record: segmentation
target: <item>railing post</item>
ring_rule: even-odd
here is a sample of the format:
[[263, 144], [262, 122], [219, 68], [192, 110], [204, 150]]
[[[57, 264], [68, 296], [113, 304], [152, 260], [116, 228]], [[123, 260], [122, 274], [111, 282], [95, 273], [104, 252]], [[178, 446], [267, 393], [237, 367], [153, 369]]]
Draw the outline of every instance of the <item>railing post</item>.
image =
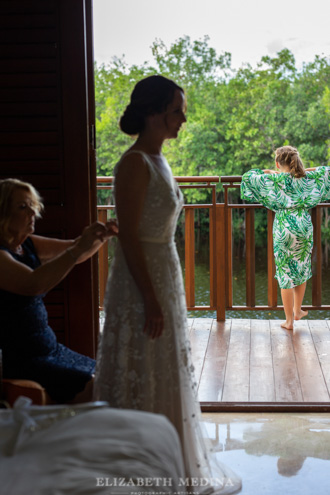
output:
[[275, 278], [275, 272], [276, 272], [274, 256], [273, 237], [273, 224], [275, 216], [274, 212], [270, 210], [267, 210], [267, 256], [268, 278], [268, 306], [273, 307], [277, 307], [277, 283]]
[[195, 243], [194, 220], [194, 209], [189, 207], [185, 209], [185, 279], [186, 301], [188, 307], [195, 307]]
[[254, 209], [250, 208], [251, 209], [246, 209], [246, 302], [247, 306], [254, 307], [255, 305], [255, 241], [254, 218]]
[[228, 206], [229, 202], [228, 197], [228, 187], [224, 186], [225, 191], [224, 198], [225, 198], [224, 209], [225, 219], [224, 217], [225, 230], [224, 234], [225, 242], [225, 261], [226, 259], [225, 269], [226, 277], [225, 275], [226, 287], [226, 307], [232, 307], [233, 303], [233, 287], [232, 280], [233, 278], [232, 269], [232, 210]]
[[225, 321], [226, 301], [226, 249], [225, 242], [226, 244], [225, 235], [225, 209], [224, 204], [217, 204], [216, 225], [217, 253], [217, 270], [216, 268], [217, 276], [217, 321]]
[[209, 210], [209, 252], [210, 260], [209, 258], [210, 274], [210, 308], [216, 308], [217, 304], [217, 243], [216, 220], [217, 211], [216, 200], [216, 196], [215, 185], [212, 188], [212, 206]]
[[227, 212], [226, 235], [226, 246], [227, 244], [226, 253], [226, 262], [227, 294], [226, 301], [227, 299], [227, 307], [233, 307], [233, 260], [232, 255], [233, 251], [232, 234], [232, 209], [227, 208]]
[[216, 222], [214, 218], [214, 213], [213, 208], [209, 208], [209, 257], [210, 279], [210, 307], [216, 307], [216, 297], [217, 291], [216, 293], [217, 288], [215, 287], [216, 275], [216, 265], [214, 265], [215, 254], [216, 246], [216, 235], [215, 230], [216, 226]]
[[321, 233], [321, 227], [322, 211], [320, 207], [316, 207], [312, 209], [313, 233], [313, 239], [314, 243], [313, 250], [313, 254], [312, 258], [316, 257], [316, 270], [314, 266], [312, 281], [312, 304], [316, 306], [322, 306], [322, 256]]
[[[103, 308], [103, 305], [108, 276], [108, 241], [99, 249], [98, 253], [99, 289], [99, 306]], [[98, 209], [98, 221], [106, 223], [107, 219], [107, 209]]]

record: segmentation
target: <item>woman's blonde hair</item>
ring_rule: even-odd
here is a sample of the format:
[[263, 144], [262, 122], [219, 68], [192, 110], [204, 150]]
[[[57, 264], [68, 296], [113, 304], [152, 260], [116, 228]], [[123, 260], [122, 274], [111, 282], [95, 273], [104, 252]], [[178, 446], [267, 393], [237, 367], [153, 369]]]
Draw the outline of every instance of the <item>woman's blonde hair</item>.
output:
[[20, 189], [26, 190], [30, 193], [32, 202], [31, 206], [34, 210], [37, 218], [41, 216], [41, 213], [44, 207], [40, 196], [36, 189], [29, 183], [10, 178], [8, 179], [0, 180], [0, 241], [11, 242], [9, 230], [12, 210], [12, 197], [15, 190]]
[[304, 177], [306, 174], [304, 166], [297, 149], [291, 146], [284, 146], [277, 149], [275, 153], [275, 162], [279, 163], [280, 165], [289, 167], [290, 173], [293, 177], [298, 178]]

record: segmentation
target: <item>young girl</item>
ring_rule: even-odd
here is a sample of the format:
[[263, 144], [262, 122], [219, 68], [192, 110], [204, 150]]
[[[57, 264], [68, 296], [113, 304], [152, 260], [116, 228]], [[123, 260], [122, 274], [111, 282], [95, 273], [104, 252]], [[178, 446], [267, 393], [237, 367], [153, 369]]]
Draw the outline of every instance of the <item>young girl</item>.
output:
[[304, 311], [301, 307], [305, 291], [307, 280], [312, 277], [311, 264], [311, 256], [313, 244], [313, 227], [310, 215], [308, 210], [314, 207], [320, 202], [330, 199], [330, 167], [321, 166], [321, 167], [305, 169], [298, 152], [294, 147], [284, 146], [275, 151], [275, 161], [278, 171], [272, 170], [251, 170], [243, 175], [241, 186], [241, 198], [250, 201], [256, 201], [276, 212], [273, 228], [273, 237], [276, 272], [275, 277], [279, 282], [286, 320], [281, 326], [289, 330], [293, 330], [293, 322], [307, 315], [308, 311]]

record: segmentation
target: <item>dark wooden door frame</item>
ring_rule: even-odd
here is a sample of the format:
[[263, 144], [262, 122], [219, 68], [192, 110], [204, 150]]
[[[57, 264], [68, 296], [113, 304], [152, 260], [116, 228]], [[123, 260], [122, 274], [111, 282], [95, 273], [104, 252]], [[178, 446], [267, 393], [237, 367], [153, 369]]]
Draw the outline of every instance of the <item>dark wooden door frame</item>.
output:
[[[95, 129], [95, 105], [93, 63], [92, 6], [91, 0], [60, 0], [61, 34], [60, 32], [61, 46], [65, 48], [61, 54], [61, 63], [63, 123], [63, 151], [66, 205], [69, 216], [67, 222], [67, 237], [76, 237], [85, 226], [96, 220], [96, 174], [95, 151], [93, 144], [93, 129]], [[67, 336], [69, 346], [83, 353], [95, 357], [98, 328], [98, 300], [97, 263], [94, 259], [76, 267], [68, 279], [70, 300], [68, 311], [69, 332]]]
[[[70, 238], [79, 235], [85, 226], [96, 219], [96, 175], [95, 154], [91, 131], [95, 123], [94, 100], [92, 24], [92, 0], [0, 0], [0, 61], [1, 65], [0, 82], [0, 136], [2, 152], [0, 156], [0, 178], [13, 177], [33, 183], [42, 194], [46, 208], [43, 219], [37, 223], [36, 234]], [[98, 302], [96, 261], [94, 259], [76, 267], [65, 281], [47, 295], [46, 300], [50, 321], [60, 340], [75, 350], [95, 357], [98, 328]]]

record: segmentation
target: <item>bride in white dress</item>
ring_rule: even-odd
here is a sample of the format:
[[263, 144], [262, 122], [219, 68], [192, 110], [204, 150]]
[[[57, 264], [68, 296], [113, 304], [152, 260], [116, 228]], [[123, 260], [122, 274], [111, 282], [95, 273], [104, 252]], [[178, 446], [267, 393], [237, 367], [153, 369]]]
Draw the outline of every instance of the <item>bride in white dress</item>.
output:
[[116, 208], [119, 226], [119, 239], [109, 278], [105, 305], [106, 317], [98, 352], [95, 382], [95, 400], [107, 400], [112, 407], [140, 410], [163, 414], [168, 417], [175, 426], [180, 437], [185, 465], [186, 476], [190, 479], [195, 493], [232, 493], [240, 489], [241, 481], [231, 470], [215, 461], [215, 455], [210, 454], [201, 424], [200, 411], [187, 331], [186, 301], [180, 264], [174, 240], [177, 220], [183, 205], [183, 197], [173, 177], [169, 166], [161, 151], [164, 140], [177, 137], [180, 127], [186, 121], [184, 91], [172, 81], [161, 76], [151, 76], [137, 83], [131, 97], [131, 101], [120, 121], [121, 130], [130, 135], [138, 135], [136, 142], [123, 156], [115, 168], [115, 192]]

